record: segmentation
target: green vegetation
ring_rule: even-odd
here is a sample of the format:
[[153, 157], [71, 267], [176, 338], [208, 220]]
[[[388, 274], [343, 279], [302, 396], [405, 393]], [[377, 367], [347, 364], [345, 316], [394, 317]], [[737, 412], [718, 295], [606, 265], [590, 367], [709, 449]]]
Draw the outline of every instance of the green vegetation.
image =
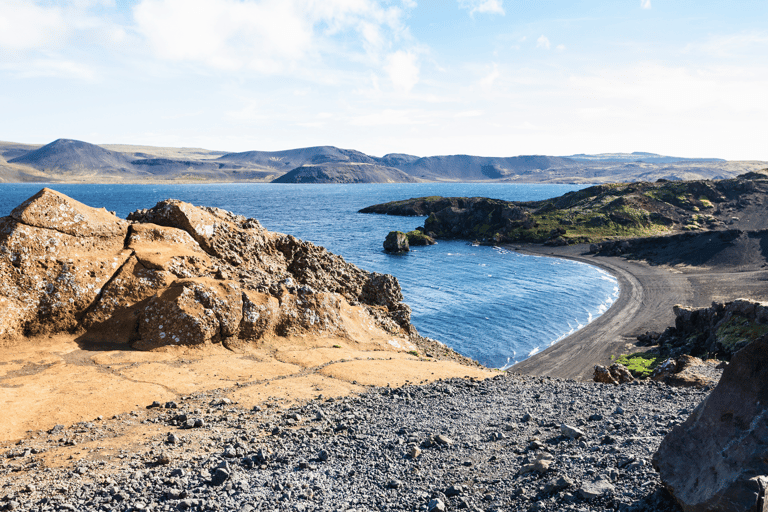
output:
[[420, 356], [419, 355], [419, 353], [415, 350], [410, 350], [412, 351], [408, 351], [407, 353], [416, 357]]
[[620, 356], [615, 362], [624, 365], [635, 378], [648, 378], [652, 374], [653, 370], [666, 360], [665, 356], [648, 352], [643, 352]]
[[410, 245], [414, 246], [423, 245], [432, 245], [436, 243], [433, 238], [418, 230], [412, 230], [414, 231], [407, 232], [406, 236]]
[[743, 345], [768, 333], [768, 325], [754, 323], [740, 316], [734, 316], [719, 326], [716, 332], [716, 338], [719, 343], [730, 352], [736, 351]]
[[720, 186], [718, 182], [700, 181], [668, 181], [607, 184], [590, 187], [547, 200], [518, 203], [494, 199], [461, 197], [445, 198], [433, 196], [372, 206], [361, 211], [399, 215], [428, 215], [423, 231], [438, 238], [455, 238], [498, 242], [522, 242], [562, 244], [599, 242], [608, 240], [660, 235], [675, 230], [697, 230], [714, 221], [711, 215], [699, 213], [713, 208], [715, 204], [724, 201], [730, 185]]

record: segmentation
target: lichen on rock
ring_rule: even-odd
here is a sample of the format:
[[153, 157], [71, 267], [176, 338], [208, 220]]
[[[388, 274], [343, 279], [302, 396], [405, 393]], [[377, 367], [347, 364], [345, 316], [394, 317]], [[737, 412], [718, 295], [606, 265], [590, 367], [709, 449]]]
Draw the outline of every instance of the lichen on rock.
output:
[[131, 213], [126, 222], [101, 209], [91, 208], [51, 189], [43, 189], [0, 221], [0, 337], [13, 338], [31, 334], [77, 332], [88, 342], [131, 342], [136, 349], [151, 349], [168, 345], [200, 345], [232, 339], [251, 341], [273, 335], [346, 334], [345, 317], [364, 314], [372, 324], [395, 334], [411, 334], [410, 308], [404, 304], [399, 284], [394, 277], [364, 271], [322, 248], [288, 235], [266, 231], [257, 221], [216, 208], [198, 207], [176, 200], [164, 200], [152, 208]]

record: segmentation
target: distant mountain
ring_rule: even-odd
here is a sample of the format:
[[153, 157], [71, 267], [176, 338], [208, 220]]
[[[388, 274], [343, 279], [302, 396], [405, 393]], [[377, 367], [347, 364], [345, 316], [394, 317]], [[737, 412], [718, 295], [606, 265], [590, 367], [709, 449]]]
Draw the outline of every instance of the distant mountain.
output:
[[9, 163], [25, 164], [40, 170], [52, 170], [69, 171], [103, 169], [114, 170], [131, 170], [131, 165], [128, 157], [122, 153], [107, 150], [98, 146], [81, 141], [66, 139], [59, 139], [51, 143], [22, 155], [8, 160]]
[[363, 163], [371, 164], [376, 163], [375, 159], [359, 151], [342, 149], [330, 146], [319, 146], [280, 151], [251, 151], [226, 154], [218, 158], [218, 161], [243, 164], [253, 164], [278, 170], [288, 171], [302, 166], [332, 162]]
[[315, 165], [304, 165], [293, 170], [274, 180], [273, 183], [382, 183], [417, 182], [421, 181], [395, 168], [373, 164], [345, 163], [332, 162]]
[[158, 182], [262, 182], [293, 183], [382, 183], [428, 181], [530, 183], [581, 183], [586, 184], [666, 180], [692, 180], [728, 178], [767, 167], [765, 162], [733, 162], [717, 159], [680, 158], [640, 152], [630, 153], [579, 154], [566, 157], [531, 155], [504, 157], [487, 157], [467, 155], [417, 156], [394, 152], [378, 158], [355, 150], [328, 146], [318, 146], [277, 151], [252, 151], [233, 153], [195, 148], [177, 148], [119, 145], [100, 146], [76, 140], [59, 139], [43, 146], [0, 141], [0, 182], [64, 182], [97, 183]]
[[451, 155], [449, 156], [436, 156], [419, 158], [415, 160], [399, 162], [392, 162], [391, 165], [415, 177], [430, 180], [478, 180], [499, 179], [539, 171], [543, 171], [551, 169], [573, 167], [577, 165], [574, 161], [565, 158], [546, 156], [484, 157], [465, 155]]
[[653, 153], [641, 152], [634, 152], [632, 153], [612, 153], [590, 154], [578, 154], [565, 157], [574, 160], [621, 162], [665, 163], [669, 163], [686, 161], [709, 162], [725, 162], [726, 160], [714, 158], [687, 158], [681, 157], [665, 156]]

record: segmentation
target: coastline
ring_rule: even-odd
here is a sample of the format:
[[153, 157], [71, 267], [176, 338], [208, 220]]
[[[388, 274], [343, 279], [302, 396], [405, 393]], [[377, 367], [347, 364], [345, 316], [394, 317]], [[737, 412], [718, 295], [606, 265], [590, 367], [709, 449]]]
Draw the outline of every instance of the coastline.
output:
[[525, 254], [575, 260], [601, 268], [619, 280], [620, 295], [607, 311], [586, 326], [542, 351], [510, 367], [508, 372], [536, 376], [545, 376], [583, 381], [591, 381], [594, 364], [610, 364], [611, 357], [641, 350], [636, 346], [637, 336], [648, 331], [661, 331], [674, 324], [673, 306], [677, 304], [692, 307], [707, 307], [714, 301], [728, 301], [738, 298], [766, 300], [766, 288], [759, 283], [768, 280], [768, 271], [761, 263], [738, 267], [707, 267], [655, 265], [642, 260], [630, 260], [616, 256], [601, 256], [589, 254], [587, 244], [558, 247], [525, 244], [504, 246]]

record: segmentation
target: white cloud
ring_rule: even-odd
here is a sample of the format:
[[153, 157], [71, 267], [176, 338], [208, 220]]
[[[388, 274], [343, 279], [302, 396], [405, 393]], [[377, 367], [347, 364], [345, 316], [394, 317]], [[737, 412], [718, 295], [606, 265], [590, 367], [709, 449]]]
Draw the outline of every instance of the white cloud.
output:
[[562, 44], [560, 44], [555, 48], [559, 51], [564, 51], [566, 48], [566, 46]]
[[[374, 0], [142, 0], [133, 10], [138, 30], [148, 41], [158, 56], [166, 60], [197, 62], [216, 69], [235, 70], [249, 68], [268, 73], [281, 72], [311, 58], [316, 62], [323, 53], [340, 53], [349, 58], [362, 47], [369, 62], [382, 59], [400, 41], [407, 38], [407, 29], [403, 22], [407, 9], [413, 6], [412, 0], [407, 0], [400, 6]], [[333, 38], [340, 35], [339, 40], [347, 41], [351, 49], [339, 48], [343, 44]]]
[[32, 2], [21, 0], [0, 0], [0, 47], [12, 50], [24, 50], [45, 47], [59, 42], [67, 31], [67, 27], [62, 10], [58, 6], [42, 7]]
[[388, 59], [385, 69], [395, 89], [406, 92], [410, 91], [419, 81], [419, 73], [418, 58], [413, 52], [398, 51], [391, 54]]
[[539, 48], [550, 49], [551, 44], [549, 40], [546, 36], [542, 35], [537, 39], [536, 47]]
[[503, 0], [457, 0], [460, 8], [469, 10], [470, 16], [473, 16], [476, 12], [480, 13], [484, 13], [506, 15], [503, 6]]
[[651, 9], [651, 0], [640, 0], [642, 10], [643, 9]]

